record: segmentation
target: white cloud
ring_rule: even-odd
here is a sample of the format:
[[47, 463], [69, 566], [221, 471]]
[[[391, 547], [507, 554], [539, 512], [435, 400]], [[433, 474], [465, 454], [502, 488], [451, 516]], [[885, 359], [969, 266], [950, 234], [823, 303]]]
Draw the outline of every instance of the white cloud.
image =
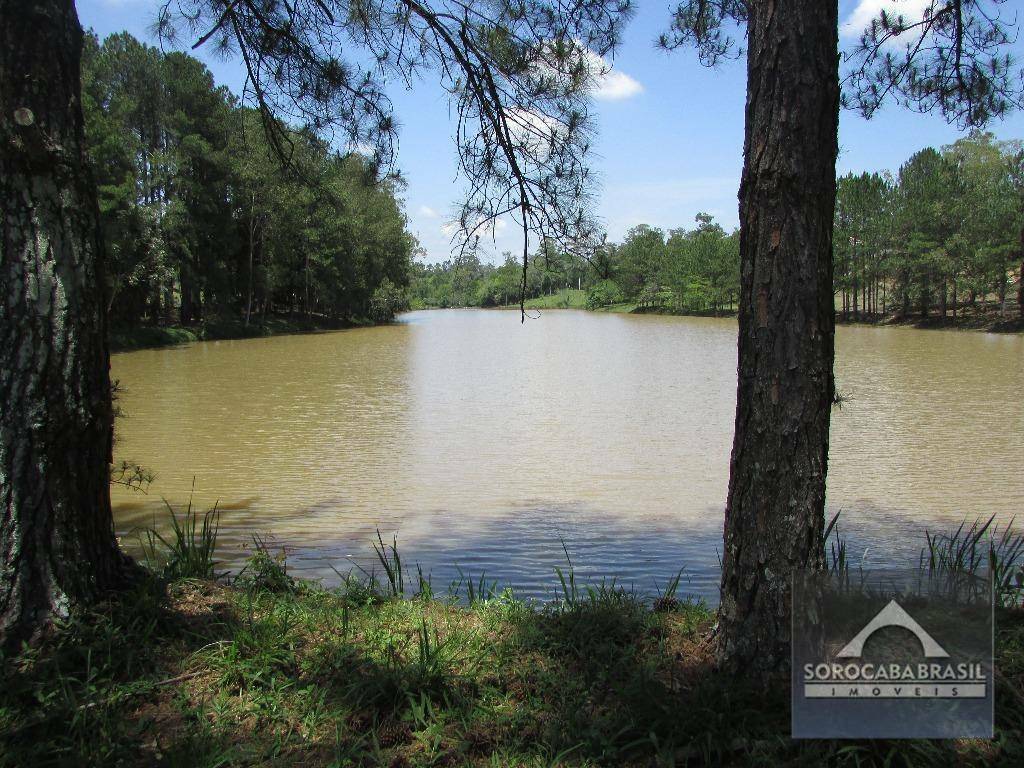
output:
[[421, 205], [417, 211], [418, 215], [425, 218], [434, 219], [438, 218], [439, 214], [436, 210], [426, 205]]
[[840, 27], [841, 36], [848, 38], [858, 38], [870, 25], [873, 19], [878, 18], [882, 10], [893, 17], [901, 15], [909, 22], [913, 23], [922, 19], [926, 9], [932, 5], [933, 0], [859, 0], [857, 5]]
[[604, 100], [619, 100], [626, 99], [643, 92], [644, 88], [640, 83], [625, 73], [618, 71], [612, 71], [601, 78], [599, 87], [595, 92], [595, 97]]
[[569, 43], [569, 52], [567, 57], [557, 69], [551, 62], [562, 57], [554, 55], [553, 47], [551, 56], [539, 59], [535, 64], [538, 74], [560, 77], [570, 72], [581, 59], [588, 76], [588, 89], [595, 98], [606, 101], [627, 99], [644, 92], [644, 86], [628, 74], [614, 68], [613, 64], [603, 57], [587, 47], [579, 40]]
[[624, 72], [615, 70], [611, 63], [591, 50], [587, 49], [585, 54], [589, 69], [594, 80], [593, 93], [595, 98], [608, 101], [628, 99], [645, 91], [642, 84]]

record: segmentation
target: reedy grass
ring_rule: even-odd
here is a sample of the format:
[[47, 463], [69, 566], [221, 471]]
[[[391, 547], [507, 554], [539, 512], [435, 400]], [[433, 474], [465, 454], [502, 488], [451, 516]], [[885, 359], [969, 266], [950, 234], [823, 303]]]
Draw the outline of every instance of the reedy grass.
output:
[[180, 518], [168, 502], [164, 500], [171, 526], [170, 539], [152, 528], [146, 531], [143, 552], [146, 564], [170, 580], [193, 578], [202, 579], [214, 579], [218, 577], [215, 557], [219, 527], [219, 512], [216, 504], [202, 515], [194, 509], [190, 498], [184, 511]]
[[951, 533], [932, 535], [926, 531], [926, 548], [921, 555], [921, 567], [930, 573], [943, 574], [953, 577], [985, 575], [990, 579], [995, 598], [999, 605], [1006, 607], [1020, 604], [1024, 593], [1024, 536], [1015, 531], [1012, 520], [1001, 529], [993, 516], [984, 521], [979, 519], [968, 525], [965, 520]]
[[373, 544], [375, 553], [385, 572], [387, 580], [387, 586], [392, 597], [403, 597], [405, 589], [403, 569], [397, 543], [397, 533], [393, 538], [392, 545], [385, 544], [378, 528], [377, 533], [377, 543]]

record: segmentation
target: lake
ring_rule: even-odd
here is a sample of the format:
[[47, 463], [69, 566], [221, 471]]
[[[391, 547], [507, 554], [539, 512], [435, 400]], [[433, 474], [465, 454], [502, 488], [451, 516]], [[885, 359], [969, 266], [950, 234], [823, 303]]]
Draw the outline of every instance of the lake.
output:
[[[238, 568], [254, 531], [285, 550], [294, 573], [332, 583], [355, 566], [371, 569], [377, 528], [388, 541], [394, 533], [411, 571], [418, 562], [440, 593], [463, 574], [513, 587], [518, 595], [548, 598], [569, 552], [579, 578], [590, 583], [608, 577], [651, 594], [682, 568], [681, 591], [717, 602], [718, 565], [735, 404], [736, 320], [549, 311], [520, 325], [518, 311], [448, 310], [407, 313], [393, 325], [315, 334], [215, 342], [113, 355], [112, 375], [123, 387], [114, 459], [137, 461], [157, 475], [147, 495], [113, 487], [117, 532], [130, 546], [145, 526], [166, 524], [162, 498], [175, 507], [220, 504], [222, 558], [227, 568]], [[900, 328], [840, 327], [837, 332], [837, 388], [850, 399], [833, 412], [828, 491], [830, 513], [841, 509], [840, 528], [849, 537], [854, 559], [885, 566], [916, 562], [925, 529], [944, 530], [963, 520], [995, 515], [1005, 523], [1024, 510], [1024, 337]]]

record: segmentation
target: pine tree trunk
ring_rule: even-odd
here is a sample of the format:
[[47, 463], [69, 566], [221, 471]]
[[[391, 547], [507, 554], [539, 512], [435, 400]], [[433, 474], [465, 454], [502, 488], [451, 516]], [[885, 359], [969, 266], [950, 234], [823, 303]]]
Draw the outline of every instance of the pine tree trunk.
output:
[[737, 410], [726, 513], [718, 658], [725, 670], [764, 678], [789, 669], [791, 577], [794, 569], [824, 567], [823, 527], [830, 412], [834, 395], [833, 362], [834, 330], [832, 242], [839, 101], [837, 21], [837, 0], [778, 0], [774, 3], [752, 3], [748, 32], [748, 76], [743, 176], [740, 192], [741, 250]]
[[109, 464], [111, 456], [111, 397], [97, 200], [84, 158], [80, 81], [81, 30], [72, 0], [0, 0], [0, 294], [4, 321], [0, 326], [0, 491], [0, 639], [6, 648], [15, 648], [77, 605], [89, 602], [122, 579], [127, 562], [120, 553], [113, 532], [109, 494]]
[[859, 287], [857, 261], [856, 246], [854, 246], [854, 253], [852, 261], [852, 290], [853, 316], [855, 321], [860, 319]]
[[255, 194], [253, 194], [250, 215], [248, 231], [248, 280], [247, 299], [244, 325], [247, 329], [251, 319], [254, 281], [253, 276], [256, 225], [255, 220]]

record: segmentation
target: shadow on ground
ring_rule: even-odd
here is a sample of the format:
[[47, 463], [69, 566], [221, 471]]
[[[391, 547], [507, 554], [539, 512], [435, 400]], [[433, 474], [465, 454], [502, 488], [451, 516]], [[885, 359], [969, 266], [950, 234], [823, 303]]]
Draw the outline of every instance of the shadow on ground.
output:
[[1020, 683], [1024, 674], [1024, 617], [1019, 613], [1002, 613], [997, 648], [1000, 672], [997, 739], [991, 742], [792, 742], [788, 737], [788, 694], [784, 685], [766, 692], [715, 672], [711, 654], [712, 615], [702, 606], [664, 595], [655, 611], [629, 591], [607, 587], [580, 588], [568, 573], [561, 602], [537, 608], [503, 595], [461, 606], [423, 594], [410, 599], [388, 598], [387, 586], [350, 580], [341, 590], [327, 591], [279, 579], [245, 578], [232, 588], [207, 582], [146, 583], [92, 615], [80, 617], [16, 658], [4, 660], [0, 710], [0, 765], [300, 765], [304, 766], [555, 765], [1014, 765], [1024, 759], [1019, 737], [1024, 718]]

